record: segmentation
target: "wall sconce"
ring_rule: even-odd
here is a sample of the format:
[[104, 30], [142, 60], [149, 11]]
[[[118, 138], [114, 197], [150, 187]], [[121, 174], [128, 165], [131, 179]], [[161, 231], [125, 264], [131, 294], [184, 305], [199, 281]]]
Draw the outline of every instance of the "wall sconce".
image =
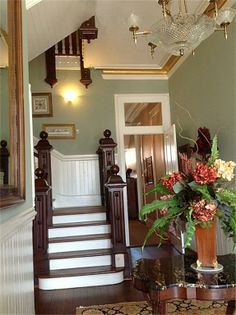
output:
[[64, 98], [67, 103], [71, 102], [72, 103], [73, 103], [77, 96], [78, 96], [76, 92], [72, 90], [69, 90], [64, 93]]

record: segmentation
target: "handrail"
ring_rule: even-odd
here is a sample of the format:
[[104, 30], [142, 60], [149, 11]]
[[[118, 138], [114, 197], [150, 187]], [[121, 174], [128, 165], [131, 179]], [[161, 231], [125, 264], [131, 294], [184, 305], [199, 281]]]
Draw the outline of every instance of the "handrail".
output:
[[7, 148], [7, 141], [5, 140], [1, 140], [0, 145], [1, 145], [0, 152], [0, 171], [4, 173], [3, 176], [3, 184], [6, 185], [8, 184], [9, 166], [9, 158], [10, 154]]

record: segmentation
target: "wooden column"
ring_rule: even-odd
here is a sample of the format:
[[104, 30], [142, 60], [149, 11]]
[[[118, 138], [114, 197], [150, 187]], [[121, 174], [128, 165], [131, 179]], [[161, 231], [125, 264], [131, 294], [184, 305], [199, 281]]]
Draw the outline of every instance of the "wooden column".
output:
[[48, 212], [47, 203], [48, 203], [47, 199], [51, 188], [45, 179], [45, 173], [43, 169], [37, 168], [35, 171], [36, 180], [35, 178], [35, 209], [37, 213], [33, 222], [33, 240], [34, 262], [34, 273], [35, 279], [37, 282], [37, 277], [40, 273], [48, 271], [49, 269], [48, 252], [47, 254], [48, 246]]
[[119, 169], [118, 165], [113, 165], [110, 169], [111, 175], [105, 185], [108, 190], [109, 203], [110, 207], [109, 211], [110, 211], [109, 217], [111, 218], [112, 244], [113, 244], [112, 251], [112, 265], [117, 268], [117, 262], [118, 254], [124, 254], [124, 259], [125, 275], [128, 276], [129, 272], [129, 265], [127, 252], [126, 247], [125, 229], [124, 212], [124, 207], [123, 190], [126, 185], [122, 178], [118, 175]]
[[106, 197], [106, 190], [105, 185], [110, 175], [111, 175], [110, 170], [111, 166], [115, 164], [115, 149], [117, 145], [111, 137], [111, 131], [107, 129], [103, 132], [105, 138], [101, 138], [99, 142], [99, 147], [96, 153], [98, 154], [99, 158], [100, 183], [101, 197], [101, 199], [102, 205], [108, 207], [108, 201]]
[[[38, 154], [38, 167], [43, 170], [44, 170], [44, 174], [45, 178], [46, 179], [49, 186], [52, 186], [51, 164], [51, 150], [54, 148], [50, 144], [47, 139], [48, 138], [48, 134], [44, 131], [43, 130], [40, 134], [41, 139], [34, 148], [37, 150]], [[52, 225], [52, 208], [53, 210], [52, 203], [52, 191], [50, 190], [48, 194], [47, 202], [48, 218], [48, 226]]]
[[2, 140], [0, 143], [1, 146], [0, 151], [0, 171], [3, 172], [4, 172], [3, 180], [3, 184], [6, 185], [8, 184], [9, 166], [9, 152], [7, 148], [7, 142], [6, 140]]

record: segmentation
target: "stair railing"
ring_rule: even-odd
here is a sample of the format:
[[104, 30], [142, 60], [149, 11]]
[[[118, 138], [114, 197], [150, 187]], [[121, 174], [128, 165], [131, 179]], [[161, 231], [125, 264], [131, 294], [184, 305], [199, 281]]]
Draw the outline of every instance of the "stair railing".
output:
[[34, 272], [35, 284], [37, 284], [37, 276], [43, 272], [49, 271], [48, 248], [48, 198], [50, 191], [51, 193], [51, 188], [48, 184], [45, 178], [45, 171], [38, 167], [35, 171], [35, 209], [37, 213], [33, 222], [33, 238], [34, 260]]
[[111, 137], [111, 131], [107, 129], [103, 132], [105, 138], [101, 138], [99, 142], [99, 147], [96, 153], [98, 154], [99, 160], [100, 181], [101, 201], [102, 205], [106, 207], [108, 209], [109, 207], [107, 195], [107, 190], [105, 186], [106, 183], [110, 175], [110, 170], [111, 166], [115, 164], [115, 148], [117, 145]]
[[10, 154], [7, 148], [7, 141], [5, 140], [1, 140], [0, 145], [1, 145], [0, 152], [0, 172], [4, 174], [2, 174], [3, 177], [1, 181], [2, 181], [2, 184], [6, 185], [8, 184], [9, 168], [9, 158]]

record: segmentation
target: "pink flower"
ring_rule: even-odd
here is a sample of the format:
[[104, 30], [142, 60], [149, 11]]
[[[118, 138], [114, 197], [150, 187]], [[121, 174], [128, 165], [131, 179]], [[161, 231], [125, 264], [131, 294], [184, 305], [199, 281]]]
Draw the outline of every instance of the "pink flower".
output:
[[200, 163], [198, 163], [195, 167], [193, 173], [193, 177], [196, 183], [201, 184], [209, 184], [215, 182], [216, 178], [217, 178], [217, 174], [214, 168], [208, 167], [207, 165]]
[[[170, 206], [167, 206], [163, 208], [159, 211], [159, 213], [162, 217], [163, 216], [167, 214], [169, 207]], [[169, 200], [173, 198], [173, 196], [171, 195], [162, 195], [164, 196], [160, 196], [160, 200]]]
[[193, 210], [192, 214], [193, 218], [197, 219], [198, 221], [205, 222], [213, 220], [217, 210], [216, 206], [213, 202], [211, 203], [207, 203], [207, 201], [203, 199], [197, 202], [192, 205]]

